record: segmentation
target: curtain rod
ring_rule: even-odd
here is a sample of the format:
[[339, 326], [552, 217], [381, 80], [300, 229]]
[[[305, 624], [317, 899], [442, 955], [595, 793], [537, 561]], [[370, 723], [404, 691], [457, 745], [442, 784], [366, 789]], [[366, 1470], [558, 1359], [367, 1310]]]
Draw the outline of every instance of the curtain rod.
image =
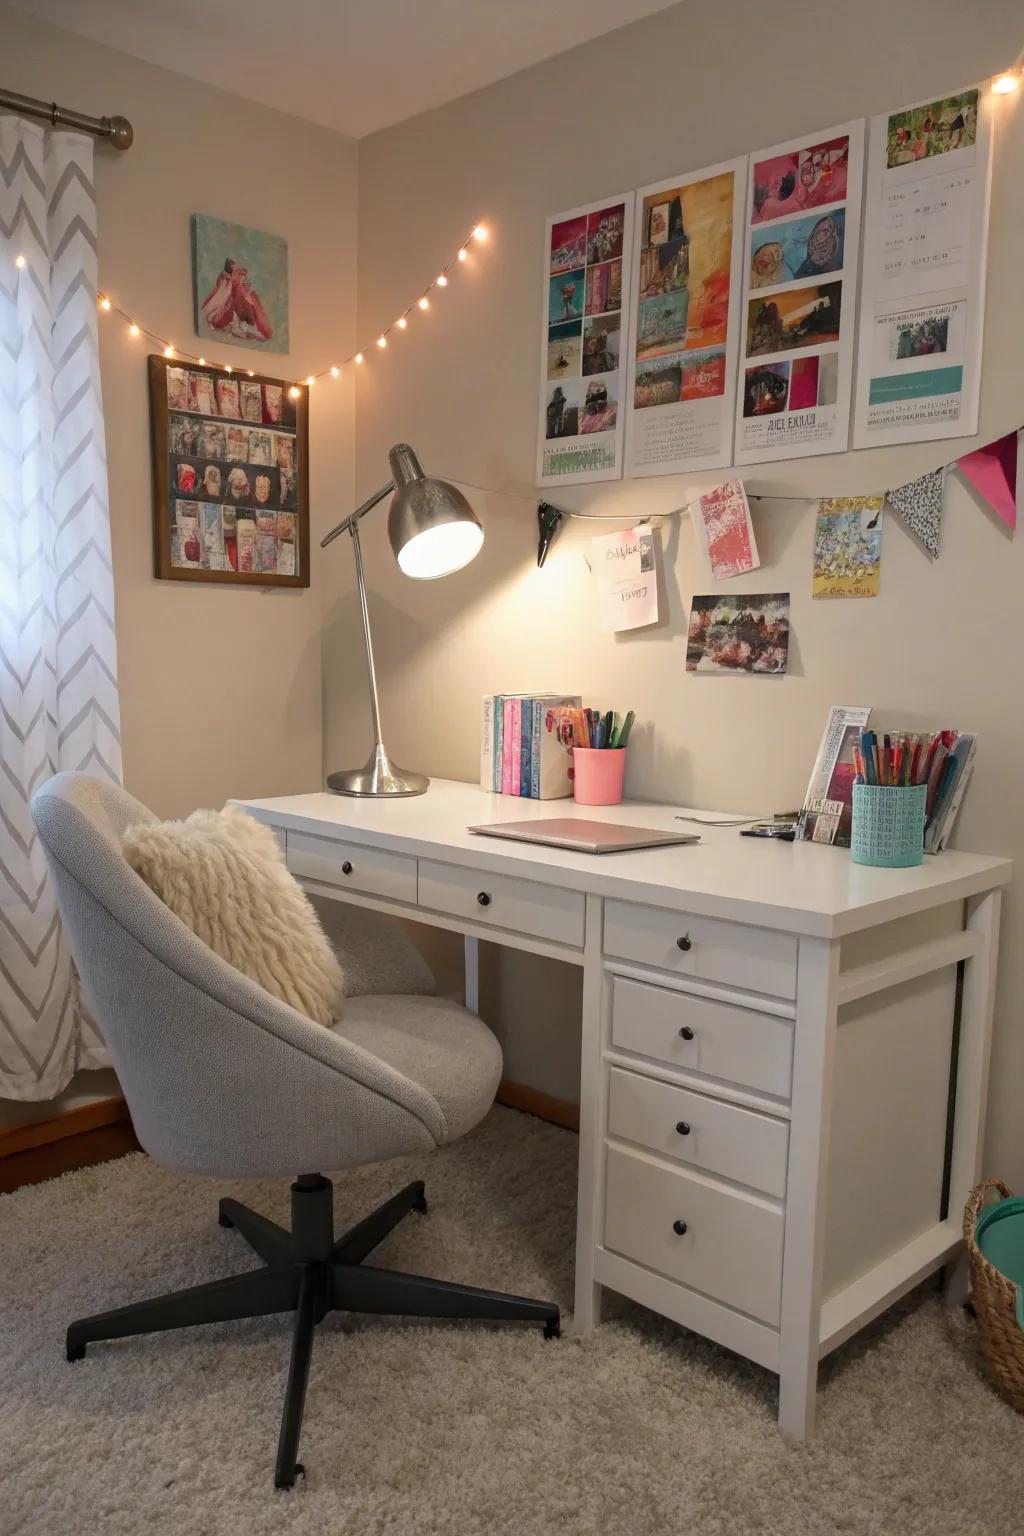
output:
[[0, 110], [9, 110], [26, 115], [45, 119], [55, 126], [64, 126], [107, 139], [119, 150], [126, 150], [132, 146], [134, 135], [132, 124], [123, 116], [95, 117], [58, 106], [55, 102], [49, 102], [0, 89]]

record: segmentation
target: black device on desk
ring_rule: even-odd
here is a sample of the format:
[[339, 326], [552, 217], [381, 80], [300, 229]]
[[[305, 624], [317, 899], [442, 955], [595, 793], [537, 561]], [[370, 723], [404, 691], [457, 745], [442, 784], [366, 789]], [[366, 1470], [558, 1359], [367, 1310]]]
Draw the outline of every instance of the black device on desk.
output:
[[741, 830], [740, 835], [746, 837], [769, 838], [791, 842], [795, 840], [796, 832], [796, 827], [792, 822], [776, 821], [755, 823], [751, 826]]

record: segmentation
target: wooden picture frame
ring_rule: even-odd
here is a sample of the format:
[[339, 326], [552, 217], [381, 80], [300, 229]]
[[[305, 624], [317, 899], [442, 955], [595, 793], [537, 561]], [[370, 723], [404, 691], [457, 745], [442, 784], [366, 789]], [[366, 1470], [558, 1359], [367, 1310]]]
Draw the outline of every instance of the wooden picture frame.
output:
[[310, 581], [308, 399], [305, 391], [292, 400], [285, 380], [197, 364], [153, 354], [148, 357], [153, 475], [154, 573], [160, 579], [272, 587], [309, 587]]

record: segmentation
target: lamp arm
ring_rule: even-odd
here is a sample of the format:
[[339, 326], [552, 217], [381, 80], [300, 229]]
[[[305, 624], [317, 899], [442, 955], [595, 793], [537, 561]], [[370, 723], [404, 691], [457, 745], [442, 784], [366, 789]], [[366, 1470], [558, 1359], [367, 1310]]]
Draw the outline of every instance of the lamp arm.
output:
[[395, 489], [394, 482], [390, 481], [373, 494], [353, 512], [340, 522], [321, 540], [320, 548], [326, 547], [343, 532], [353, 530], [356, 523], [374, 507]]
[[368, 682], [375, 744], [378, 749], [382, 749], [382, 739], [378, 692], [362, 557], [357, 518], [359, 514], [353, 514], [346, 522], [351, 535], [357, 580], [357, 588], [361, 615], [368, 676]]

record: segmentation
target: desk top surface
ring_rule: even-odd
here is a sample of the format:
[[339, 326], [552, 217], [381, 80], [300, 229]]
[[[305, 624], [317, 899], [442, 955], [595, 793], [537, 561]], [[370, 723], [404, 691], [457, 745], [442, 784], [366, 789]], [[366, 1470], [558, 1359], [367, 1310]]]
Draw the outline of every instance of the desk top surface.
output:
[[[471, 784], [435, 778], [423, 796], [391, 799], [362, 799], [323, 792], [235, 802], [272, 825], [567, 888], [810, 935], [835, 937], [1006, 885], [1013, 869], [1008, 859], [953, 850], [927, 857], [921, 867], [892, 870], [855, 866], [846, 850], [808, 843], [742, 838], [737, 827], [696, 826], [674, 819], [684, 808], [637, 800], [610, 807], [578, 807], [572, 800], [540, 801], [490, 794]], [[565, 816], [701, 834], [698, 844], [595, 856], [547, 846], [507, 841], [471, 834], [468, 826], [502, 821], [541, 820]], [[692, 815], [713, 816], [720, 813], [696, 810]]]

